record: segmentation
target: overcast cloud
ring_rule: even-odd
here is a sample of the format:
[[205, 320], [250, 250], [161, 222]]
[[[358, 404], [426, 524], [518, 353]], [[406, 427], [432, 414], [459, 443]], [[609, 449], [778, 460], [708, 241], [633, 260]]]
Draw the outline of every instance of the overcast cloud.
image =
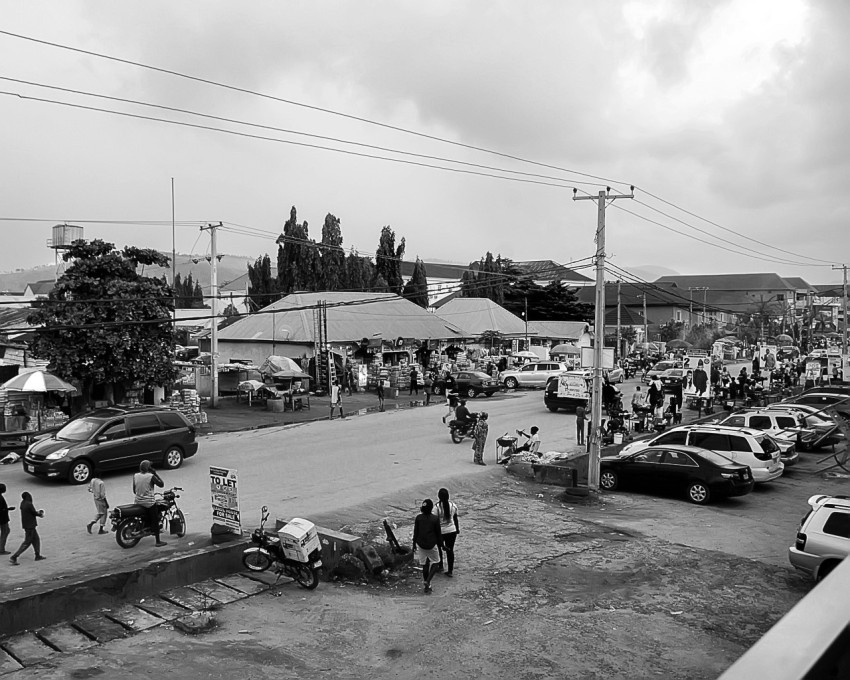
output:
[[[830, 265], [848, 261], [850, 104], [848, 46], [850, 4], [840, 1], [773, 0], [586, 2], [555, 0], [480, 2], [26, 2], [2, 2], [3, 30], [144, 63], [555, 166], [571, 172], [531, 165], [315, 111], [0, 35], [0, 75], [458, 160], [566, 179], [583, 191], [636, 189], [637, 201], [619, 200], [608, 213], [608, 254], [619, 267], [660, 266], [685, 274], [772, 271], [818, 283], [840, 280]], [[56, 220], [171, 220], [170, 178], [175, 178], [177, 221], [224, 221], [278, 234], [292, 204], [317, 238], [326, 212], [340, 217], [346, 246], [374, 253], [382, 224], [407, 239], [407, 257], [467, 262], [491, 251], [515, 259], [553, 259], [563, 262], [592, 256], [596, 211], [592, 202], [572, 202], [572, 190], [436, 170], [1, 96], [3, 165], [0, 169], [0, 216]], [[0, 226], [14, 247], [0, 250], [0, 271], [50, 261], [53, 256], [44, 245], [52, 223], [3, 221]], [[0, 81], [0, 90], [330, 146], [334, 144]], [[86, 237], [171, 250], [171, 226], [84, 225]], [[276, 250], [272, 237], [221, 233], [220, 251], [253, 256]], [[209, 239], [193, 226], [178, 226], [176, 250], [205, 252]], [[655, 199], [647, 192], [731, 230], [720, 229]]]

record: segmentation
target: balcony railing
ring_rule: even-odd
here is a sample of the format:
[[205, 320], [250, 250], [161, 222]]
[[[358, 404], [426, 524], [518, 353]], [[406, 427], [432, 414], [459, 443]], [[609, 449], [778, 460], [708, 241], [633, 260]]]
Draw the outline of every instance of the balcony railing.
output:
[[846, 559], [778, 622], [752, 647], [721, 676], [719, 680], [753, 680], [759, 678], [774, 680], [815, 680], [823, 678], [850, 678], [850, 559]]

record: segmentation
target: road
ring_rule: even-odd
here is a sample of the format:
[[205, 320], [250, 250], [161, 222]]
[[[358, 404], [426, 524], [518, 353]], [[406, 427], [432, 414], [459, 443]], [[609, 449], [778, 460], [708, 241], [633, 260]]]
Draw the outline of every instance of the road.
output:
[[[25, 489], [32, 493], [37, 508], [44, 508], [47, 514], [38, 526], [47, 560], [31, 568], [32, 551], [21, 557], [24, 568], [4, 570], [3, 589], [16, 588], [73, 573], [96, 571], [106, 563], [122, 562], [143, 564], [154, 555], [169, 554], [207, 539], [212, 521], [209, 488], [209, 466], [236, 468], [239, 474], [239, 496], [244, 528], [252, 528], [258, 521], [260, 506], [268, 505], [274, 517], [302, 516], [329, 527], [349, 521], [353, 511], [381, 518], [387, 511], [384, 497], [404, 497], [411, 512], [416, 511], [420, 497], [434, 496], [443, 482], [505, 473], [500, 466], [479, 467], [472, 464], [471, 441], [453, 445], [441, 420], [445, 408], [432, 406], [285, 427], [214, 435], [200, 438], [199, 452], [179, 469], [162, 473], [166, 485], [183, 487], [179, 503], [187, 518], [188, 535], [180, 540], [167, 536], [168, 547], [156, 549], [150, 537], [131, 550], [122, 550], [114, 540], [114, 536], [87, 535], [84, 527], [94, 516], [93, 500], [85, 487], [34, 478], [17, 466], [0, 466], [0, 480], [8, 486], [7, 499], [13, 503]], [[488, 410], [491, 436], [487, 451], [492, 462], [495, 435], [536, 424], [542, 429], [544, 451], [563, 449], [574, 436], [574, 420], [564, 413], [550, 414], [543, 406], [541, 390], [505, 394], [471, 401], [472, 410]], [[111, 506], [133, 502], [130, 471], [104, 475]], [[23, 534], [14, 516], [9, 544], [13, 550]]]

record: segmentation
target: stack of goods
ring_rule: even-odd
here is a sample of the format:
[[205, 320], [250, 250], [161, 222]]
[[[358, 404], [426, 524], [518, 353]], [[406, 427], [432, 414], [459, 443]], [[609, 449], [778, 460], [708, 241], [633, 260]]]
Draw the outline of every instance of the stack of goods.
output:
[[58, 409], [48, 409], [42, 414], [41, 421], [41, 425], [42, 429], [46, 429], [60, 427], [68, 422], [69, 418], [65, 413]]
[[207, 422], [207, 413], [200, 410], [200, 398], [196, 389], [185, 389], [181, 390], [173, 390], [169, 402], [170, 407], [181, 412], [191, 423], [198, 424]]

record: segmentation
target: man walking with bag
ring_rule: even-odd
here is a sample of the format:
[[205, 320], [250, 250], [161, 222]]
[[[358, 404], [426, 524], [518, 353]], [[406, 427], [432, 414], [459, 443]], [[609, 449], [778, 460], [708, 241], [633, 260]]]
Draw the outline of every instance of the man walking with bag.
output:
[[91, 480], [88, 491], [93, 494], [93, 498], [96, 511], [95, 518], [86, 526], [88, 534], [91, 534], [93, 526], [99, 522], [100, 524], [98, 535], [107, 534], [108, 532], [105, 527], [109, 505], [107, 500], [105, 486], [104, 482], [100, 478], [96, 477]]

